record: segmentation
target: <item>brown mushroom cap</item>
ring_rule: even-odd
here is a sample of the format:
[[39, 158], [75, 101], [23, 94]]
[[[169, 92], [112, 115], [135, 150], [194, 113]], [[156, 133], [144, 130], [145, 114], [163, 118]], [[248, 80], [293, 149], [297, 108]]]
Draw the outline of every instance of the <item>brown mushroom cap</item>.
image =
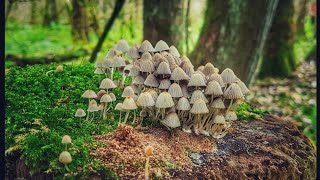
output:
[[236, 83], [232, 83], [224, 92], [223, 96], [227, 99], [241, 99], [245, 96], [242, 93], [240, 88]]
[[155, 105], [155, 102], [152, 96], [148, 92], [144, 92], [140, 94], [137, 100], [137, 105], [143, 107], [150, 107]]
[[108, 59], [106, 59], [102, 62], [102, 66], [103, 68], [107, 68], [111, 67], [112, 62], [113, 64], [112, 60]]
[[107, 94], [111, 97], [112, 101], [116, 101], [116, 96], [112, 93]]
[[108, 93], [104, 90], [100, 90], [97, 94], [97, 98], [95, 99], [100, 100], [103, 95]]
[[125, 110], [133, 110], [137, 109], [137, 106], [133, 98], [131, 97], [126, 97], [122, 105], [122, 108]]
[[197, 99], [194, 103], [190, 111], [190, 113], [195, 114], [204, 114], [209, 113], [209, 111], [206, 105], [205, 101], [204, 101], [201, 99]]
[[129, 97], [130, 96], [131, 98], [134, 93], [134, 89], [133, 91], [132, 87], [128, 86], [126, 87], [125, 87], [124, 91], [123, 89], [122, 97]]
[[180, 85], [176, 83], [172, 83], [168, 90], [168, 91], [172, 97], [177, 98], [178, 96], [178, 98], [183, 96], [183, 95]]
[[101, 103], [105, 103], [112, 102], [113, 101], [111, 97], [109, 96], [111, 95], [105, 94], [101, 97], [100, 101]]
[[127, 52], [129, 50], [129, 46], [127, 41], [123, 39], [119, 41], [116, 46], [116, 50], [124, 52]]
[[158, 87], [159, 85], [159, 83], [156, 77], [152, 74], [150, 74], [150, 76], [149, 74], [144, 82], [144, 85], [152, 87]]
[[83, 98], [97, 98], [97, 94], [93, 91], [91, 90], [86, 90], [82, 95]]
[[174, 106], [174, 103], [171, 95], [167, 92], [163, 92], [161, 93], [160, 93], [156, 101], [156, 107], [159, 108], [170, 108], [170, 107]]
[[208, 95], [219, 96], [223, 95], [222, 89], [219, 83], [218, 82], [213, 80], [214, 81], [210, 81], [207, 86], [205, 90], [205, 94]]
[[174, 56], [176, 57], [180, 57], [180, 53], [178, 51], [175, 46], [171, 45], [169, 49], [169, 53]]
[[195, 90], [192, 94], [190, 102], [190, 104], [194, 104], [197, 99], [201, 99], [206, 103], [208, 103], [208, 100], [207, 99], [201, 90]]
[[84, 110], [79, 108], [79, 109], [76, 110], [75, 117], [82, 117], [86, 116], [86, 114]]
[[169, 50], [169, 47], [165, 41], [161, 40], [160, 40], [156, 43], [155, 47], [155, 51], [158, 52], [162, 51]]
[[138, 50], [138, 51], [143, 53], [144, 52], [155, 52], [155, 50], [152, 45], [148, 40], [144, 40], [140, 46]]
[[105, 80], [104, 78], [100, 84], [100, 87], [98, 88], [103, 89], [112, 89], [117, 87], [114, 82], [110, 79], [109, 78], [105, 78]]
[[147, 146], [145, 149], [145, 155], [148, 157], [153, 155], [154, 148], [151, 146]]
[[177, 111], [178, 110], [187, 111], [191, 109], [191, 106], [188, 99], [185, 97], [181, 97], [178, 102], [176, 106]]
[[122, 105], [124, 104], [120, 103], [117, 103], [116, 107], [115, 105], [115, 110], [123, 111]]
[[159, 121], [163, 124], [170, 128], [176, 128], [181, 126], [180, 120], [178, 115], [174, 112], [170, 112], [172, 113], [167, 114], [164, 119], [165, 120]]
[[68, 164], [72, 162], [72, 158], [70, 153], [67, 151], [63, 151], [59, 156], [59, 162], [63, 163], [64, 164]]
[[140, 91], [137, 85], [135, 84], [131, 84], [133, 85], [130, 85], [133, 90], [135, 94], [139, 94], [140, 92]]
[[171, 81], [167, 79], [162, 79], [164, 80], [160, 80], [160, 84], [158, 88], [159, 89], [169, 89], [170, 85], [171, 85]]

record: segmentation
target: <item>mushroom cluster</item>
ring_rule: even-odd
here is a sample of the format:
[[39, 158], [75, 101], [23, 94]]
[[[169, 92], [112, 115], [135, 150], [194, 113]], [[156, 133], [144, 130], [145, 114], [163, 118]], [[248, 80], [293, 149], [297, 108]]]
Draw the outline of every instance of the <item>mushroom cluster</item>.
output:
[[[227, 68], [219, 74], [219, 69], [208, 63], [204, 66], [201, 66], [196, 70], [189, 59], [185, 56], [181, 57], [177, 49], [173, 45], [169, 47], [166, 42], [159, 40], [154, 48], [149, 41], [145, 40], [141, 45], [135, 45], [127, 49], [127, 54], [133, 61], [133, 63], [124, 67], [123, 73], [133, 78], [132, 84], [123, 90], [123, 97], [127, 97], [122, 105], [122, 111], [126, 111], [136, 109], [134, 102], [141, 108], [140, 116], [143, 118], [148, 117], [153, 120], [157, 120], [170, 129], [176, 128], [182, 126], [183, 131], [191, 133], [192, 129], [196, 134], [210, 135], [217, 138], [224, 136], [227, 129], [237, 117], [235, 111], [237, 104], [244, 100], [244, 96], [250, 92], [246, 86], [234, 73], [231, 69]], [[128, 105], [132, 109], [125, 109], [124, 103]], [[124, 44], [124, 39], [117, 44]], [[126, 90], [131, 93], [125, 93]]]

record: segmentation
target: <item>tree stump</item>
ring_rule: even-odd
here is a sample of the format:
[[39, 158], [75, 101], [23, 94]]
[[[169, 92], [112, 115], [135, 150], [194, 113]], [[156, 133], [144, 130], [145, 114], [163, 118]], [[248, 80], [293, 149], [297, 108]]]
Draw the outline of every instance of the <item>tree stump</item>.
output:
[[150, 159], [151, 172], [152, 176], [159, 176], [164, 179], [238, 179], [316, 179], [316, 155], [315, 148], [310, 142], [291, 122], [283, 120], [275, 116], [267, 115], [262, 118], [249, 121], [244, 121], [238, 120], [232, 125], [228, 134], [220, 139], [216, 139], [200, 135], [189, 134], [177, 129], [174, 133], [170, 133], [167, 129], [161, 128], [150, 128], [146, 130], [133, 129], [132, 127], [122, 125], [114, 132], [110, 134], [95, 136], [96, 140], [107, 145], [99, 148], [89, 153], [101, 161], [106, 168], [114, 172], [123, 179], [144, 179], [144, 166], [145, 160], [144, 147], [151, 144], [154, 148], [154, 154]]

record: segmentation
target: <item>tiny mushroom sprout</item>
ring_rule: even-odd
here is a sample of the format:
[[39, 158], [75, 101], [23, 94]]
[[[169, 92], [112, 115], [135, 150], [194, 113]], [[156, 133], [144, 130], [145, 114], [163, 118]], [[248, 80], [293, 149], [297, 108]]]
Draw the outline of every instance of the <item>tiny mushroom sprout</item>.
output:
[[[175, 105], [174, 104], [172, 97], [170, 94], [171, 93], [166, 92], [162, 92], [162, 94], [161, 92], [157, 98], [155, 106], [160, 110], [162, 109], [162, 120], [165, 116], [165, 108], [170, 108]], [[157, 117], [158, 112], [157, 110], [156, 117]]]
[[[134, 110], [137, 109], [137, 106], [133, 98], [131, 97], [126, 97], [122, 105], [122, 108], [126, 113], [124, 121], [124, 125], [125, 124], [128, 118], [130, 110]], [[134, 121], [136, 116], [134, 112]]]
[[67, 151], [63, 151], [59, 156], [59, 162], [60, 162], [64, 164], [67, 171], [70, 171], [67, 165], [68, 164], [72, 162], [72, 158], [70, 153]]
[[123, 110], [122, 105], [124, 104], [121, 103], [117, 103], [115, 107], [115, 110], [119, 110], [120, 111], [119, 114], [120, 114], [118, 126], [120, 125], [121, 121], [121, 113]]
[[67, 149], [67, 145], [72, 143], [71, 137], [67, 135], [64, 135], [62, 139], [62, 144], [65, 144], [65, 149], [67, 152], [68, 147]]
[[102, 114], [103, 116], [103, 120], [106, 120], [107, 118], [107, 106], [109, 102], [112, 102], [112, 99], [109, 94], [105, 94], [101, 97], [100, 102], [100, 103], [104, 103], [104, 106]]
[[89, 104], [88, 111], [88, 115], [90, 111], [91, 113], [92, 111], [93, 115], [92, 118], [90, 122], [94, 119], [94, 112], [100, 111], [99, 110], [99, 108], [96, 101], [93, 99], [92, 99]]
[[145, 167], [145, 180], [149, 180], [149, 159], [151, 155], [152, 157], [154, 150], [155, 149], [151, 146], [147, 146], [145, 149], [146, 160]]

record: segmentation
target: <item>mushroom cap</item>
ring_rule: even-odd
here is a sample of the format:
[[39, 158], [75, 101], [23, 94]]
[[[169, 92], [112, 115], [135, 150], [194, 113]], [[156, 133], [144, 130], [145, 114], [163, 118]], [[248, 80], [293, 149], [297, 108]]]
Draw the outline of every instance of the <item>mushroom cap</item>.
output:
[[117, 103], [115, 107], [115, 110], [123, 111], [123, 107], [122, 109], [123, 104], [121, 103]]
[[104, 104], [99, 104], [98, 108], [100, 112], [101, 111], [104, 109]]
[[114, 62], [113, 61], [109, 59], [105, 59], [102, 63], [102, 67], [104, 68], [108, 68], [112, 66], [110, 65]]
[[101, 103], [105, 103], [112, 102], [112, 99], [109, 94], [105, 94], [101, 97], [100, 101]]
[[95, 65], [95, 68], [102, 68], [102, 65], [103, 61], [97, 61]]
[[192, 94], [190, 102], [190, 104], [194, 104], [197, 99], [201, 99], [206, 103], [208, 103], [208, 100], [207, 99], [201, 90], [195, 90]]
[[[94, 112], [99, 111], [99, 108], [96, 101], [93, 99], [91, 100], [90, 100], [88, 109], [86, 109], [90, 112]], [[103, 98], [102, 96], [101, 100]]]
[[162, 79], [161, 81], [160, 79], [160, 84], [158, 88], [159, 89], [169, 89], [170, 85], [171, 85], [171, 81], [167, 79]]
[[133, 65], [130, 70], [129, 74], [127, 75], [132, 76], [138, 76], [140, 72], [140, 67], [136, 65]]
[[172, 97], [176, 98], [177, 97], [179, 98], [183, 96], [183, 95], [180, 85], [176, 83], [172, 83], [174, 84], [170, 84], [172, 85], [170, 86], [168, 91]]
[[145, 155], [148, 157], [153, 155], [154, 148], [151, 146], [147, 146], [145, 149]]
[[225, 87], [224, 83], [221, 76], [217, 73], [214, 73], [209, 77], [208, 82], [209, 82], [214, 80], [218, 82], [219, 83], [221, 87]]
[[131, 96], [135, 102], [138, 100], [138, 96], [135, 94], [134, 94]]
[[138, 48], [135, 46], [133, 46], [129, 48], [128, 52], [128, 56], [133, 59], [137, 59], [140, 58], [139, 51], [138, 53]]
[[176, 57], [180, 57], [180, 54], [177, 49], [174, 45], [171, 45], [169, 49], [169, 53]]
[[156, 77], [152, 74], [150, 74], [150, 76], [149, 74], [144, 82], [144, 85], [152, 87], [158, 87], [159, 85], [159, 83]]
[[169, 47], [165, 41], [161, 40], [160, 40], [156, 43], [155, 47], [155, 51], [159, 52], [162, 51], [169, 50]]
[[161, 62], [157, 68], [156, 73], [161, 75], [165, 74], [163, 75], [171, 75], [171, 71], [168, 63], [167, 63], [163, 61], [164, 62]]
[[62, 144], [70, 144], [72, 141], [70, 136], [68, 135], [64, 135], [62, 138]]
[[141, 53], [146, 52], [155, 52], [155, 50], [152, 45], [148, 40], [144, 40], [140, 46], [138, 50], [138, 52], [143, 52]]
[[227, 69], [223, 70], [221, 74], [220, 74], [224, 83], [226, 84], [230, 83], [235, 82], [237, 78], [233, 71], [229, 68], [225, 68]]
[[62, 65], [58, 65], [56, 69], [56, 72], [62, 72], [63, 70], [63, 66]]
[[145, 79], [140, 75], [139, 75], [135, 77], [133, 81], [133, 84], [141, 85], [144, 84]]
[[177, 57], [172, 55], [174, 58], [175, 62], [179, 67], [181, 65], [182, 61], [180, 58], [181, 57]]
[[203, 72], [205, 76], [209, 76], [213, 74], [215, 72], [215, 68], [211, 63], [207, 63], [204, 67], [203, 71], [201, 72]]
[[181, 60], [184, 62], [188, 62], [191, 63], [191, 62], [188, 57], [184, 56], [182, 58], [181, 56]]
[[237, 116], [235, 112], [231, 110], [230, 111], [226, 113], [225, 118], [227, 120], [231, 120], [232, 121], [237, 120]]
[[120, 56], [114, 56], [113, 60], [113, 64], [112, 62], [111, 67], [125, 67], [126, 65], [125, 60]]
[[133, 98], [131, 97], [126, 97], [122, 105], [122, 108], [125, 110], [132, 110], [137, 109], [137, 106]]
[[116, 48], [116, 50], [124, 52], [128, 52], [129, 50], [129, 46], [127, 41], [123, 39], [122, 39], [117, 43]]
[[129, 97], [130, 96], [131, 98], [134, 93], [134, 89], [133, 91], [132, 87], [128, 86], [127, 85], [123, 91], [122, 96], [123, 97]]
[[123, 72], [124, 74], [128, 75], [129, 74], [131, 69], [133, 66], [132, 64], [127, 64], [124, 69]]
[[166, 53], [163, 57], [165, 57], [168, 61], [170, 66], [175, 65], [177, 65], [175, 61], [175, 59], [170, 53]]
[[152, 57], [150, 53], [148, 52], [144, 52], [141, 57], [142, 60], [152, 60]]
[[165, 120], [161, 120], [160, 122], [170, 128], [176, 128], [181, 126], [180, 119], [179, 121], [179, 116], [174, 112], [170, 112], [172, 113], [167, 114], [164, 119]]
[[249, 94], [250, 91], [245, 84], [246, 83], [244, 83], [239, 79], [234, 83], [238, 84], [239, 88], [240, 87], [242, 94], [247, 95], [245, 94]]
[[116, 101], [116, 95], [115, 97], [114, 93], [109, 93], [110, 98], [111, 96], [112, 101]]
[[86, 116], [86, 114], [84, 110], [80, 108], [76, 110], [75, 117], [82, 117]]
[[67, 151], [63, 151], [59, 156], [59, 162], [63, 163], [64, 164], [68, 164], [72, 162], [72, 158], [70, 153]]
[[102, 69], [97, 67], [94, 72], [94, 74], [104, 74], [105, 73]]
[[108, 94], [107, 93], [106, 91], [102, 89], [103, 90], [100, 90], [97, 94], [97, 98], [95, 99], [100, 100], [101, 98], [104, 94]]
[[234, 83], [232, 83], [224, 92], [223, 96], [227, 99], [242, 99], [244, 96], [241, 91], [240, 86], [239, 88], [238, 84]]
[[204, 114], [209, 113], [209, 111], [206, 105], [205, 101], [204, 101], [201, 99], [197, 99], [194, 103], [190, 111], [190, 113], [195, 114]]
[[216, 115], [214, 119], [214, 123], [221, 124], [225, 124], [225, 122], [226, 124], [225, 119], [223, 115]]
[[140, 65], [140, 71], [143, 72], [147, 72], [151, 73], [155, 70], [154, 65], [151, 60], [143, 60]]
[[144, 92], [140, 94], [137, 100], [137, 105], [143, 107], [150, 107], [155, 105], [155, 102], [152, 96], [148, 92]]
[[194, 73], [191, 77], [188, 84], [188, 87], [193, 86], [199, 87], [200, 86], [206, 86], [206, 82], [202, 75], [199, 73]]
[[222, 89], [219, 83], [218, 82], [213, 80], [214, 81], [210, 81], [207, 86], [205, 90], [205, 94], [208, 95], [219, 96], [223, 95]]
[[202, 72], [204, 68], [204, 66], [202, 65], [198, 67], [196, 71], [201, 71]]
[[162, 94], [161, 92], [157, 98], [156, 103], [156, 107], [159, 108], [169, 108], [175, 105], [174, 104], [171, 94], [170, 96], [170, 93], [166, 92], [162, 92]]
[[192, 64], [188, 62], [186, 63], [182, 63], [181, 62], [182, 66], [180, 65], [181, 68], [185, 71], [188, 76], [192, 76], [190, 75], [194, 74], [194, 68]]
[[190, 94], [186, 85], [181, 85], [181, 89], [184, 97], [191, 97], [191, 94]]
[[93, 91], [91, 90], [86, 90], [82, 95], [83, 98], [97, 98], [97, 94]]
[[106, 55], [106, 59], [112, 59], [115, 55], [116, 57], [117, 53], [115, 49], [113, 48], [111, 48], [108, 52], [107, 57]]
[[103, 89], [112, 89], [117, 87], [114, 82], [110, 79], [109, 78], [105, 78], [105, 80], [104, 78], [100, 84], [100, 87], [98, 88]]
[[213, 100], [210, 106], [217, 109], [224, 109], [225, 107], [225, 106], [221, 98], [217, 98]]
[[156, 91], [152, 89], [147, 90], [149, 91], [145, 91], [147, 92], [151, 95], [155, 102], [156, 102], [156, 101], [158, 97], [158, 95]]
[[133, 85], [130, 85], [133, 90], [135, 94], [139, 94], [140, 92], [140, 91], [136, 84], [131, 84]]
[[187, 111], [191, 109], [191, 106], [188, 99], [185, 97], [181, 97], [177, 103], [176, 108], [178, 110]]
[[171, 74], [170, 80], [178, 81], [183, 80], [189, 80], [190, 78], [184, 71], [182, 68], [178, 67], [174, 69]]
[[196, 71], [193, 73], [196, 73], [201, 74], [203, 78], [205, 81], [206, 83], [206, 77], [204, 73], [200, 71]]

